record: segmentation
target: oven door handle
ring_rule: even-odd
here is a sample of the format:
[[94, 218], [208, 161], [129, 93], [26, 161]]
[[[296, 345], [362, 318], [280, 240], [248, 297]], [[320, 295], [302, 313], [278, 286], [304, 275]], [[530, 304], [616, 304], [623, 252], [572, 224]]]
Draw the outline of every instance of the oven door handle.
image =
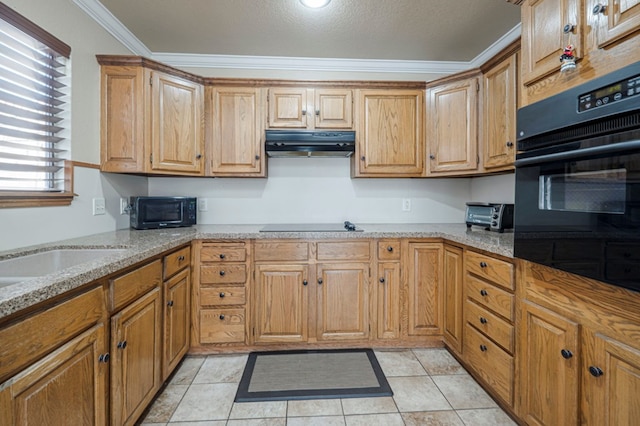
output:
[[520, 167], [549, 162], [570, 160], [588, 156], [608, 154], [640, 149], [640, 140], [634, 140], [632, 141], [624, 142], [601, 146], [586, 148], [573, 151], [556, 153], [538, 156], [530, 158], [520, 159], [515, 161], [515, 167]]

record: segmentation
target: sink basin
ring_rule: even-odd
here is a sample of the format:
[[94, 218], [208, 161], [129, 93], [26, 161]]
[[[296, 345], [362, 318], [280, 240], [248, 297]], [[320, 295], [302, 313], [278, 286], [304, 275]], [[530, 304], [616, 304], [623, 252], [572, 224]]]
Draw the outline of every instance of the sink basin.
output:
[[0, 261], [0, 287], [2, 287], [37, 277], [57, 272], [61, 270], [87, 262], [93, 261], [108, 256], [124, 252], [127, 249], [92, 249], [60, 249], [41, 252]]

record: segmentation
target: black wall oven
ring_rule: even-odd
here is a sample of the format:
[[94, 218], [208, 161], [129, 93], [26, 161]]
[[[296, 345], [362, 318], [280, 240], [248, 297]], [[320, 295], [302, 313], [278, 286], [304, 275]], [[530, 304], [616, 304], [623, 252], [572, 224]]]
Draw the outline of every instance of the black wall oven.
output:
[[514, 256], [640, 292], [640, 62], [632, 65], [547, 99], [520, 109], [517, 116], [518, 148], [516, 168]]

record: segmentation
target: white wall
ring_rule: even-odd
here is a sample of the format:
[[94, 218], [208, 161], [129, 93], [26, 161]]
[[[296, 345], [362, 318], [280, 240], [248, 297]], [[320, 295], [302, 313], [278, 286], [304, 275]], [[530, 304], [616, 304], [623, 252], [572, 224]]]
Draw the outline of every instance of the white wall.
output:
[[514, 203], [515, 189], [515, 173], [509, 173], [509, 174], [472, 178], [470, 183], [471, 201], [503, 203]]
[[[341, 158], [268, 158], [269, 179], [163, 178], [149, 178], [149, 195], [184, 195], [207, 199], [208, 211], [198, 213], [198, 223], [213, 224], [333, 222], [348, 220], [358, 223], [372, 223], [463, 222], [465, 204], [470, 196], [469, 179], [351, 179], [349, 159]], [[402, 198], [411, 198], [411, 212], [405, 212], [401, 210]]]
[[[98, 53], [113, 54], [129, 54], [131, 53], [69, 0], [1, 0], [8, 6], [71, 46], [71, 156], [72, 160], [99, 164], [100, 119], [99, 114], [99, 67], [94, 55]], [[126, 196], [132, 192], [147, 191], [146, 178], [123, 176], [115, 177], [101, 176], [98, 170], [76, 167], [75, 191], [78, 195], [70, 206], [60, 207], [20, 208], [0, 209], [0, 250], [9, 249], [83, 235], [113, 230], [127, 226], [126, 217], [116, 217], [111, 214], [118, 206], [119, 195]], [[107, 215], [92, 217], [91, 208], [93, 196], [106, 198]]]

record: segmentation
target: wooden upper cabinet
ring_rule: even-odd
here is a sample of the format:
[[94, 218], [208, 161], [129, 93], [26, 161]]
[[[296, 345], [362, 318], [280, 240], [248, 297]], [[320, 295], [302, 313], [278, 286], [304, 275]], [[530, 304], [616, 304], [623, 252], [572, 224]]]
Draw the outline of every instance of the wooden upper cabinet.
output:
[[[598, 48], [607, 48], [617, 41], [635, 32], [640, 31], [640, 0], [598, 0], [597, 4], [604, 6], [604, 10], [599, 13], [593, 14], [596, 16], [595, 23], [596, 42]], [[593, 6], [590, 11], [594, 11]]]
[[352, 89], [325, 89], [321, 88], [311, 89], [302, 87], [294, 88], [281, 87], [283, 88], [269, 88], [268, 93], [268, 127], [273, 128], [329, 129], [351, 129], [353, 125]]
[[484, 150], [483, 155], [483, 166], [487, 169], [512, 168], [515, 158], [516, 144], [517, 74], [517, 54], [514, 54], [483, 74], [483, 101], [484, 105], [482, 126], [483, 130], [482, 145]]
[[140, 66], [101, 65], [101, 170], [111, 172], [186, 175], [202, 175], [204, 168], [203, 85], [190, 80]]
[[191, 174], [200, 174], [204, 171], [203, 162], [204, 145], [203, 130], [203, 89], [202, 85], [177, 77], [154, 71], [152, 75], [152, 91], [151, 100], [152, 110], [151, 119], [152, 149], [151, 170], [156, 171]]
[[352, 172], [353, 177], [424, 177], [424, 164], [423, 109], [424, 98], [422, 90], [359, 90], [357, 108], [357, 143]]
[[258, 177], [265, 176], [264, 134], [263, 103], [262, 90], [257, 88], [239, 87], [206, 87], [206, 130], [209, 147], [207, 156], [210, 167], [206, 174], [213, 176], [251, 176]]
[[[560, 57], [563, 53], [564, 48], [571, 43], [574, 47], [574, 55], [577, 59], [582, 57], [583, 23], [583, 12], [579, 0], [528, 0], [521, 6], [522, 22], [522, 43], [524, 47], [522, 53], [522, 78], [524, 84], [528, 84], [560, 70]], [[569, 33], [565, 33], [564, 28], [568, 25], [574, 27]]]
[[429, 174], [442, 175], [448, 172], [454, 172], [453, 174], [470, 171], [477, 171], [479, 160], [477, 151], [478, 141], [478, 105], [479, 77], [475, 76], [456, 81], [439, 83], [427, 89], [427, 125], [429, 130], [427, 138], [428, 144], [428, 154]]

